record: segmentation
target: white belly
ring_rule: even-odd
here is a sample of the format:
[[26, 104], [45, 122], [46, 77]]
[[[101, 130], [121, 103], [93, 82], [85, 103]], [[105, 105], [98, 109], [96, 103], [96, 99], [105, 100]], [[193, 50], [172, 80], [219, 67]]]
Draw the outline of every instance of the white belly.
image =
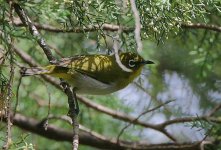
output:
[[80, 73], [76, 73], [73, 77], [73, 79], [68, 81], [75, 89], [76, 87], [76, 93], [85, 94], [99, 95], [108, 94], [116, 91], [119, 90], [116, 86], [116, 83], [106, 84], [88, 76], [84, 75]]

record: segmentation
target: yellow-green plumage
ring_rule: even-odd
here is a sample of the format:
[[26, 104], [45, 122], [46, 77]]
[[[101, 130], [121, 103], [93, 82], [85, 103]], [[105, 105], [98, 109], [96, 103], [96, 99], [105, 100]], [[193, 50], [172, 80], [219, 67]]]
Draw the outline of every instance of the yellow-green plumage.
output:
[[[119, 55], [121, 61], [124, 66], [132, 70], [130, 72], [124, 71], [119, 65], [116, 61], [115, 55], [87, 55], [77, 56], [70, 58], [65, 58], [58, 62], [53, 65], [46, 66], [45, 68], [41, 69], [38, 68], [38, 71], [34, 72], [32, 68], [33, 74], [28, 69], [24, 75], [46, 74], [64, 79], [75, 88], [77, 93], [96, 94], [106, 94], [114, 92], [123, 88], [133, 81], [140, 74], [143, 67], [146, 61], [140, 56], [134, 53], [123, 53]], [[147, 62], [152, 63], [151, 60]], [[129, 63], [134, 62], [131, 64]]]

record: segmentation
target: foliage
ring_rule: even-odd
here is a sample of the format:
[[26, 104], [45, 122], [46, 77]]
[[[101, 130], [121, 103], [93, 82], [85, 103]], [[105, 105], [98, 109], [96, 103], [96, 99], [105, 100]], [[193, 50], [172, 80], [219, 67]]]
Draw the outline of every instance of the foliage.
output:
[[[137, 0], [136, 4], [139, 11], [142, 25], [142, 33], [143, 47], [142, 56], [155, 61], [157, 65], [149, 67], [148, 77], [145, 76], [142, 89], [133, 86], [121, 92], [110, 96], [87, 96], [95, 102], [118, 111], [135, 116], [142, 112], [170, 99], [176, 99], [175, 103], [167, 106], [151, 114], [144, 115], [141, 119], [146, 121], [151, 120], [158, 115], [162, 115], [161, 122], [164, 118], [171, 119], [175, 117], [195, 116], [202, 115], [212, 110], [216, 105], [220, 104], [221, 80], [220, 59], [221, 55], [220, 32], [207, 29], [189, 27], [185, 25], [201, 23], [201, 24], [221, 26], [221, 0], [181, 0], [175, 1], [163, 0]], [[77, 1], [65, 0], [23, 0], [18, 2], [25, 10], [34, 23], [64, 30], [61, 32], [50, 32], [46, 30], [40, 30], [42, 35], [53, 50], [53, 55], [57, 58], [61, 57], [60, 53], [65, 57], [79, 54], [108, 53], [112, 50], [113, 42], [113, 38], [119, 33], [105, 30], [101, 26], [107, 23], [124, 27], [133, 28], [135, 23], [129, 1], [91, 0], [81, 0]], [[43, 66], [49, 63], [48, 61], [32, 35], [27, 28], [16, 24], [19, 20], [17, 15], [13, 11], [7, 1], [0, 0], [0, 50], [4, 55], [0, 61], [4, 58], [5, 62], [0, 64], [0, 83], [1, 95], [9, 82], [10, 68], [5, 66], [16, 65], [16, 69], [13, 86], [13, 99], [12, 106], [15, 107], [16, 92], [19, 78], [19, 72], [20, 66], [29, 66], [18, 55], [11, 51], [12, 43], [16, 47], [29, 54], [31, 58]], [[47, 116], [49, 99], [50, 99], [50, 113], [60, 116], [66, 115], [68, 110], [67, 99], [63, 92], [51, 85], [45, 82], [39, 77], [22, 78], [22, 83], [19, 90], [19, 99], [17, 112], [41, 120]], [[90, 129], [108, 137], [117, 137], [119, 133], [125, 125], [125, 123], [80, 104], [81, 110], [79, 119], [81, 124]], [[44, 149], [50, 143], [49, 149], [70, 149], [71, 145], [68, 143], [62, 143], [47, 140], [36, 135], [21, 130], [13, 127], [13, 142], [12, 149]], [[120, 31], [120, 49], [123, 51], [136, 51], [136, 44], [133, 31]], [[144, 139], [148, 139], [145, 128], [138, 126], [130, 126], [120, 138], [127, 140], [138, 141]], [[216, 140], [220, 140], [220, 124], [203, 123], [197, 121], [193, 123], [193, 127], [203, 129], [203, 135], [208, 131], [208, 135]], [[68, 130], [72, 131], [71, 126], [67, 123], [60, 120], [49, 120], [49, 123]], [[0, 137], [0, 145], [3, 145], [6, 127], [1, 124]], [[124, 96], [125, 100], [120, 100], [121, 93], [127, 92], [126, 90], [132, 90], [127, 94], [138, 93], [135, 97]], [[179, 84], [183, 84], [184, 98], [179, 98], [182, 93], [177, 95], [177, 89]], [[92, 33], [84, 30], [89, 27], [94, 27], [99, 26]], [[194, 111], [189, 110], [191, 103], [198, 109]], [[79, 28], [84, 31], [77, 33], [73, 31]], [[82, 149], [91, 149], [83, 146]], [[134, 103], [134, 99], [139, 99]], [[13, 15], [14, 21], [11, 21]], [[182, 136], [179, 133], [177, 137]]]

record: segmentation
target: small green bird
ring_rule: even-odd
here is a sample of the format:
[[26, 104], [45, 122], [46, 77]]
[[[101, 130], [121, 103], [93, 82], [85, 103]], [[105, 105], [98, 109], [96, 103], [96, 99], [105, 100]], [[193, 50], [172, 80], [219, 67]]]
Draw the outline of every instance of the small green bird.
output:
[[132, 71], [127, 71], [122, 68], [116, 60], [115, 55], [101, 55], [103, 54], [95, 55], [82, 55], [66, 58], [64, 58], [57, 62], [52, 65], [49, 65], [45, 67], [26, 68], [21, 71], [22, 76], [38, 75], [43, 74], [50, 75], [56, 77], [62, 78], [75, 88], [75, 92], [85, 94], [102, 95], [111, 93], [119, 90], [125, 87], [130, 83], [138, 76], [140, 75], [141, 71], [145, 64], [153, 64], [153, 62], [148, 60], [146, 62], [139, 54], [133, 53], [128, 52], [119, 54], [120, 61], [126, 68]]

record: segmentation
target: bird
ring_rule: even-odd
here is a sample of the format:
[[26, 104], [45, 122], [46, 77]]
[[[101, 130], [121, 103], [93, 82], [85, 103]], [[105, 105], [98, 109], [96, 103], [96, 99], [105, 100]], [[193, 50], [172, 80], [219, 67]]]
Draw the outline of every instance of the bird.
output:
[[78, 55], [71, 57], [63, 58], [57, 61], [50, 65], [42, 67], [21, 68], [21, 76], [43, 75], [43, 74], [64, 79], [66, 81], [74, 88], [76, 93], [80, 94], [97, 95], [103, 95], [112, 93], [122, 89], [126, 87], [130, 83], [137, 77], [141, 74], [142, 68], [147, 64], [153, 64], [155, 63], [149, 60], [144, 60], [139, 54], [130, 52], [123, 52], [118, 55], [121, 63], [127, 70], [124, 69], [117, 61], [115, 55], [94, 54], [92, 55]]

